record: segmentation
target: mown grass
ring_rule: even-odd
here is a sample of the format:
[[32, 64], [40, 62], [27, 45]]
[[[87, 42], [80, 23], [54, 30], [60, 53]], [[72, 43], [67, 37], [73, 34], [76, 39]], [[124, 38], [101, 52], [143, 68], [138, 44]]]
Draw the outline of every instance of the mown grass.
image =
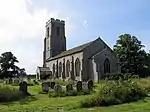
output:
[[[74, 96], [66, 97], [49, 98], [48, 94], [39, 94], [39, 93], [41, 90], [40, 84], [35, 86], [29, 86], [29, 92], [30, 92], [32, 96], [30, 96], [27, 98], [19, 101], [7, 103], [0, 103], [0, 112], [150, 112], [150, 99], [148, 98], [141, 100], [137, 102], [124, 104], [120, 105], [111, 106], [107, 107], [103, 107], [85, 108], [79, 108], [78, 106], [80, 101], [90, 97], [93, 95]], [[150, 78], [146, 78], [148, 79], [140, 79], [140, 82], [137, 78], [136, 80], [141, 83], [141, 86], [146, 87], [150, 86]], [[102, 85], [101, 84], [97, 84], [96, 88], [97, 88]], [[142, 80], [146, 80], [146, 82], [144, 81]], [[105, 82], [103, 81], [102, 81], [103, 83]]]

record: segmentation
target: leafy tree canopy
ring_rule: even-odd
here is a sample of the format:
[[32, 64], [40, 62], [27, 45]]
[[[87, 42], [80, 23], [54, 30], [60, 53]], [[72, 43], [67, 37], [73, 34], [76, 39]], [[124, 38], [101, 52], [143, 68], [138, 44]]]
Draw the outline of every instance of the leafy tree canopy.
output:
[[141, 40], [140, 42], [135, 36], [131, 36], [130, 34], [122, 34], [124, 35], [120, 35], [118, 40], [117, 41], [115, 46], [114, 44], [114, 50], [116, 53], [116, 54], [119, 59], [121, 67], [121, 71], [124, 73], [132, 73], [140, 75], [140, 74], [144, 67], [144, 62], [146, 55], [146, 53], [142, 48], [145, 46], [141, 44]]
[[19, 68], [19, 67], [14, 64], [19, 62], [15, 56], [10, 52], [4, 52], [6, 53], [2, 53], [0, 57], [1, 72], [1, 77], [0, 75], [1, 78], [6, 77], [12, 77], [14, 73], [15, 74], [16, 74]]

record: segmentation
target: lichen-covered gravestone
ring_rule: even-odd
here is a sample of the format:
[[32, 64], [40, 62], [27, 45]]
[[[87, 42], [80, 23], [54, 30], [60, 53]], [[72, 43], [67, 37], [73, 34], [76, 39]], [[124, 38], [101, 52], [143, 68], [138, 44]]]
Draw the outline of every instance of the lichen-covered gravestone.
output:
[[70, 92], [73, 91], [73, 85], [71, 84], [67, 84], [66, 87], [66, 92]]
[[57, 83], [54, 87], [54, 90], [56, 94], [60, 94], [62, 91], [62, 87], [58, 84]]
[[77, 91], [79, 91], [77, 92], [82, 91], [82, 82], [80, 81], [78, 81], [76, 85]]
[[48, 93], [49, 89], [49, 82], [43, 82], [42, 85], [42, 93]]
[[28, 87], [27, 82], [24, 81], [20, 83], [19, 86], [19, 92], [20, 90], [23, 94], [27, 95], [28, 93]]
[[53, 82], [50, 82], [50, 86], [53, 90], [55, 85], [55, 84], [54, 80]]
[[86, 86], [88, 86], [87, 83], [88, 82], [82, 82], [82, 89], [84, 90], [88, 90], [88, 87]]
[[92, 91], [93, 89], [94, 84], [92, 80], [89, 80], [87, 83], [88, 90]]

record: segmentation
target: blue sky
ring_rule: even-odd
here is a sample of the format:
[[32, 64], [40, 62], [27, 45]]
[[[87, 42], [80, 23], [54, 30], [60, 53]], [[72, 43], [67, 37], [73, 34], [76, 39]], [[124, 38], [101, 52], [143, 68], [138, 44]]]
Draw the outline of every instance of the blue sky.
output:
[[[40, 2], [36, 2], [37, 7], [43, 8], [44, 7], [48, 7], [48, 10], [60, 10], [62, 11], [60, 12], [65, 14], [60, 14], [60, 18], [64, 16], [65, 15], [69, 16], [69, 19], [74, 26], [74, 28], [73, 32], [69, 33], [69, 35], [67, 35], [68, 40], [67, 41], [68, 48], [75, 46], [78, 44], [81, 44], [87, 41], [94, 40], [97, 36], [101, 36], [110, 46], [113, 46], [118, 36], [123, 33], [129, 33], [138, 37], [142, 42], [148, 46], [149, 46], [148, 40], [150, 40], [148, 37], [149, 36], [150, 22], [149, 23], [150, 17], [150, 1], [148, 0], [128, 0], [124, 1], [118, 0], [93, 0], [95, 1], [87, 0], [78, 0], [71, 2], [73, 1], [65, 0], [55, 0], [57, 1], [51, 3], [51, 1], [45, 0], [41, 2], [39, 1]], [[66, 27], [69, 23], [67, 25], [67, 20], [66, 23]], [[36, 0], [34, 0], [35, 3]]]
[[100, 36], [106, 43], [112, 47], [116, 42], [116, 40], [120, 34], [128, 33], [139, 38], [146, 47], [145, 49], [148, 51], [150, 47], [149, 39], [150, 33], [150, 0], [127, 0], [123, 1], [119, 0], [73, 0], [75, 1], [67, 0], [8, 0], [0, 0], [0, 53], [7, 51], [12, 51], [16, 55], [20, 62], [18, 66], [25, 67], [28, 73], [34, 73], [37, 66], [42, 66], [42, 60], [43, 42], [45, 30], [45, 25], [46, 21], [52, 17], [55, 18], [62, 19], [66, 21], [66, 30], [67, 44], [67, 48], [71, 48], [84, 43], [94, 40]]

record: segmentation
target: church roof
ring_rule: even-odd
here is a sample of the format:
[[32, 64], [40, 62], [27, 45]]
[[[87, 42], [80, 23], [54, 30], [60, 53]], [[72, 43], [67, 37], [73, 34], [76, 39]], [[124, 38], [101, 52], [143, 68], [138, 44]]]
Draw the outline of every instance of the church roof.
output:
[[39, 67], [37, 68], [41, 71], [50, 71], [49, 67]]
[[49, 61], [63, 57], [69, 55], [79, 52], [83, 51], [83, 49], [90, 45], [93, 41], [89, 42], [85, 44], [78, 46], [68, 50], [64, 51], [61, 53], [53, 57], [48, 59], [47, 61]]

